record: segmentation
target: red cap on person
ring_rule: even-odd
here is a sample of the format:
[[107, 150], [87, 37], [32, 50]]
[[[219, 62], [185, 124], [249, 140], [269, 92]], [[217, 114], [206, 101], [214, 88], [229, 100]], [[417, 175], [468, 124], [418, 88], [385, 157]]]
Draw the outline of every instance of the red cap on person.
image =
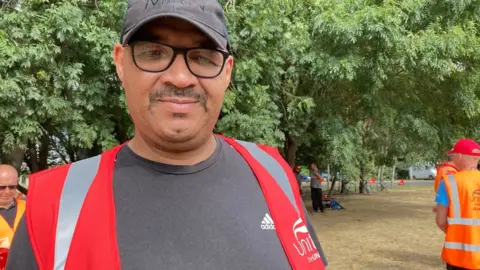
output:
[[448, 155], [453, 154], [461, 154], [473, 156], [480, 156], [480, 145], [476, 142], [472, 140], [468, 139], [460, 139], [454, 146], [454, 148], [448, 152], [447, 153]]
[[299, 171], [301, 169], [300, 166], [296, 165], [294, 168], [295, 171]]

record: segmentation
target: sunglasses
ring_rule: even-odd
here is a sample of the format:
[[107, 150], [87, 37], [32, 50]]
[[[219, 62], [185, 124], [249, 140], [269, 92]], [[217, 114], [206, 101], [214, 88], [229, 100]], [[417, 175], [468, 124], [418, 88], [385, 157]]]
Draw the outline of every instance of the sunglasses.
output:
[[0, 186], [0, 191], [3, 191], [7, 189], [8, 188], [9, 190], [13, 190], [17, 189], [18, 185], [8, 185], [4, 186]]

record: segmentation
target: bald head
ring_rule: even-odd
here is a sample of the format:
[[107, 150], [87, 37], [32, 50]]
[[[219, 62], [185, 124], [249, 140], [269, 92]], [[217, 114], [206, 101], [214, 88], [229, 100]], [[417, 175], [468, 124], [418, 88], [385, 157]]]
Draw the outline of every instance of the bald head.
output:
[[3, 178], [18, 179], [18, 175], [17, 171], [13, 166], [4, 164], [1, 164], [0, 167], [0, 179]]
[[13, 203], [16, 193], [16, 188], [18, 185], [18, 174], [16, 169], [12, 166], [3, 164], [4, 165], [0, 165], [0, 208], [7, 208]]

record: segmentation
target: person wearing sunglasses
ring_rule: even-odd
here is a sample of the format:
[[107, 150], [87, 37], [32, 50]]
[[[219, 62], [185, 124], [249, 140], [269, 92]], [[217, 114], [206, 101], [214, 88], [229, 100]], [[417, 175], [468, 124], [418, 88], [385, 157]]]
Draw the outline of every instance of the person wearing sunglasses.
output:
[[0, 212], [1, 216], [0, 221], [0, 247], [5, 248], [9, 248], [13, 239], [14, 234], [16, 230], [20, 220], [24, 213], [25, 209], [25, 201], [17, 199], [18, 175], [17, 171], [13, 166], [2, 164], [0, 167]]
[[323, 253], [300, 196], [293, 171], [275, 148], [213, 134], [231, 78], [234, 59], [229, 50], [229, 42], [223, 8], [217, 0], [129, 0], [120, 42], [113, 48], [113, 58], [118, 77], [124, 89], [128, 110], [135, 127], [134, 138], [100, 155], [33, 175], [29, 179], [28, 203], [25, 221], [12, 246], [7, 269], [72, 269], [76, 270], [155, 269], [273, 269], [325, 269]]

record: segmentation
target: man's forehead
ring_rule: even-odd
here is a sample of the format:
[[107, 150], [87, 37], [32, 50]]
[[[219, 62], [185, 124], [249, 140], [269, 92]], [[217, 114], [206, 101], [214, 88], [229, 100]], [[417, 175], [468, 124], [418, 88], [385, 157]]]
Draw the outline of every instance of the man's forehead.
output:
[[149, 23], [141, 28], [136, 35], [144, 37], [145, 36], [162, 40], [170, 39], [169, 38], [173, 31], [176, 34], [185, 35], [189, 37], [193, 42], [198, 43], [213, 43], [213, 41], [201, 31], [196, 27], [192, 24], [184, 20], [175, 18], [162, 18]]
[[2, 164], [1, 166], [0, 164], [0, 176], [9, 177], [18, 177], [17, 171], [16, 171], [15, 167], [14, 167], [10, 165], [6, 165]]

